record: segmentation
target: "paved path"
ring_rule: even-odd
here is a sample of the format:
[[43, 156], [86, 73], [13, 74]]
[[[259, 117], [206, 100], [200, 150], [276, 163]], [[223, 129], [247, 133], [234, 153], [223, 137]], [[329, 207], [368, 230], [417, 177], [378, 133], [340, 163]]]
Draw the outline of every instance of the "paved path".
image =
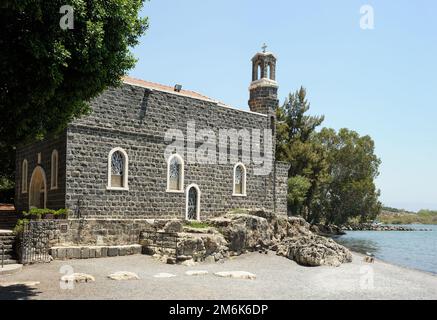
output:
[[[337, 267], [321, 267], [311, 268], [299, 266], [294, 262], [271, 253], [267, 255], [253, 253], [231, 259], [222, 264], [203, 263], [193, 267], [163, 264], [143, 255], [83, 260], [55, 261], [49, 264], [25, 266], [20, 273], [9, 276], [0, 276], [0, 284], [6, 282], [13, 283], [27, 281], [39, 281], [39, 284], [33, 287], [17, 284], [7, 287], [0, 286], [0, 299], [264, 299], [437, 299], [437, 276], [413, 270], [405, 269], [378, 261], [374, 264], [364, 264], [361, 256], [354, 254], [354, 262]], [[76, 284], [72, 290], [60, 288], [59, 280], [62, 275], [60, 269], [69, 270], [70, 266], [73, 272], [87, 273], [95, 277], [95, 282]], [[256, 280], [247, 280], [217, 277], [212, 274], [221, 271], [246, 271], [256, 274]], [[117, 271], [128, 271], [137, 273], [141, 280], [114, 281], [107, 278], [108, 275]], [[208, 270], [208, 275], [196, 276], [185, 275], [186, 270]], [[154, 278], [157, 273], [169, 273], [177, 276], [169, 278]]]

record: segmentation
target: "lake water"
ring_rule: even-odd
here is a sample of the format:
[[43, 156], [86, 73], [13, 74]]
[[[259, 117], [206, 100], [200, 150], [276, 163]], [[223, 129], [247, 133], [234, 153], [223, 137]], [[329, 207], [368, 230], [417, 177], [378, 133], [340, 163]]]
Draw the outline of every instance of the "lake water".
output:
[[354, 251], [362, 253], [370, 252], [374, 254], [376, 258], [397, 265], [429, 272], [437, 274], [437, 225], [410, 225], [406, 226], [418, 229], [432, 229], [432, 231], [415, 231], [411, 232], [397, 231], [347, 231], [346, 235], [340, 236], [335, 238], [336, 241]]

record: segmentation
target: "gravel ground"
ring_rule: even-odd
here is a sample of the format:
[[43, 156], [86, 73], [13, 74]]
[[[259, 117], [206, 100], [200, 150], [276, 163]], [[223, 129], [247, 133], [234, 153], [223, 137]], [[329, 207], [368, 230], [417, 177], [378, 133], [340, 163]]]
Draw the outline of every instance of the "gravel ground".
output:
[[[437, 276], [414, 270], [406, 269], [378, 261], [373, 264], [364, 263], [361, 255], [354, 254], [353, 262], [339, 267], [303, 267], [290, 260], [277, 256], [272, 252], [267, 255], [255, 253], [248, 254], [230, 259], [221, 264], [203, 263], [193, 267], [162, 264], [145, 255], [82, 260], [56, 261], [49, 264], [42, 264], [23, 267], [22, 271], [14, 275], [0, 277], [0, 299], [216, 299], [259, 299], [263, 300], [276, 299], [437, 299]], [[59, 271], [70, 266], [77, 272], [86, 273], [95, 277], [96, 282], [75, 284], [74, 289], [61, 289], [59, 279], [63, 274]], [[256, 274], [256, 280], [247, 280], [217, 277], [212, 274], [221, 271], [246, 271]], [[137, 280], [116, 281], [108, 279], [107, 275], [117, 271], [128, 271], [137, 273], [141, 279]], [[40, 281], [38, 285], [31, 287], [18, 284], [2, 288], [2, 282]], [[209, 274], [201, 276], [185, 276], [186, 270], [208, 270]], [[177, 276], [170, 278], [154, 278], [157, 273], [170, 273]]]

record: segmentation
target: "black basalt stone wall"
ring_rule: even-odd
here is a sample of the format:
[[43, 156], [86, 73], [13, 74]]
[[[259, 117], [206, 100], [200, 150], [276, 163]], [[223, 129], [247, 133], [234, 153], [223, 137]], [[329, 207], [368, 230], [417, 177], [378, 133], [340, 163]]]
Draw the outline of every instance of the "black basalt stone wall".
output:
[[[109, 89], [92, 102], [93, 113], [72, 123], [67, 130], [66, 177], [66, 207], [86, 217], [103, 218], [185, 218], [186, 204], [186, 193], [166, 193], [167, 165], [163, 152], [169, 143], [164, 141], [165, 132], [169, 129], [180, 129], [187, 137], [187, 121], [195, 121], [196, 129], [211, 129], [218, 135], [218, 129], [263, 129], [269, 127], [269, 118], [264, 115], [223, 107], [213, 102], [160, 91], [154, 91], [125, 83], [122, 87]], [[282, 195], [286, 189], [281, 180], [274, 182], [272, 173], [266, 176], [255, 176], [252, 165], [247, 165], [247, 197], [233, 197], [233, 164], [199, 164], [185, 162], [185, 172], [184, 190], [191, 184], [197, 184], [200, 190], [200, 219], [222, 214], [236, 208], [257, 208], [262, 207], [272, 210], [277, 207], [279, 214], [286, 214], [286, 203], [278, 204], [285, 199]], [[128, 184], [129, 190], [107, 190], [108, 153], [115, 147], [122, 147], [128, 155], [129, 161]], [[281, 195], [275, 198], [273, 194], [274, 189]], [[277, 170], [277, 175], [287, 171]]]
[[[46, 207], [52, 209], [59, 209], [65, 207], [65, 195], [66, 141], [66, 133], [62, 133], [55, 137], [51, 137], [31, 144], [21, 146], [17, 148], [16, 155], [15, 193], [15, 206], [18, 212], [29, 209], [29, 193], [32, 174], [36, 167], [39, 166], [43, 169], [46, 179], [47, 198]], [[51, 189], [51, 159], [52, 151], [56, 149], [58, 152], [58, 187], [55, 189]], [[22, 193], [22, 163], [25, 158], [28, 162], [27, 185], [27, 193]], [[38, 153], [41, 153], [41, 163], [38, 165]]]

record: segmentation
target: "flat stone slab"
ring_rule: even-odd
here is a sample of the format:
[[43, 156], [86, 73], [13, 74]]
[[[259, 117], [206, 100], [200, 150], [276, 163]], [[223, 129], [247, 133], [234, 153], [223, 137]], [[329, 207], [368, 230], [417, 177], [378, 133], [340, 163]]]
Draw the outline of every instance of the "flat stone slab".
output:
[[208, 273], [208, 271], [204, 270], [188, 270], [190, 271], [186, 271], [185, 274], [191, 276], [198, 276], [207, 275]]
[[181, 265], [187, 266], [191, 267], [196, 265], [197, 263], [192, 259], [188, 260], [186, 260], [181, 263]]
[[18, 272], [22, 270], [22, 264], [7, 264], [9, 265], [4, 265], [4, 266], [2, 269], [0, 266], [0, 275], [10, 275]]
[[23, 286], [34, 287], [40, 284], [40, 282], [38, 281], [25, 281], [23, 282], [0, 282], [0, 287], [18, 286]]
[[116, 281], [123, 280], [139, 280], [140, 278], [136, 273], [125, 271], [120, 271], [116, 272], [107, 276], [109, 278], [113, 280], [118, 280]]
[[63, 260], [70, 259], [80, 259], [97, 258], [110, 257], [140, 254], [142, 249], [142, 246], [138, 244], [133, 244], [129, 245], [124, 245], [112, 246], [108, 245], [98, 246], [93, 245], [91, 246], [55, 246], [50, 248], [50, 253], [53, 259]]
[[61, 277], [61, 281], [68, 282], [74, 282], [78, 283], [87, 282], [94, 282], [95, 280], [96, 279], [92, 276], [87, 274], [81, 273], [74, 273], [70, 275], [65, 275]]
[[167, 278], [176, 277], [176, 275], [168, 273], [159, 273], [153, 276], [156, 278]]
[[222, 272], [218, 272], [213, 274], [219, 277], [223, 277], [239, 279], [245, 279], [252, 280], [256, 279], [256, 275], [249, 272], [243, 271], [224, 271]]

